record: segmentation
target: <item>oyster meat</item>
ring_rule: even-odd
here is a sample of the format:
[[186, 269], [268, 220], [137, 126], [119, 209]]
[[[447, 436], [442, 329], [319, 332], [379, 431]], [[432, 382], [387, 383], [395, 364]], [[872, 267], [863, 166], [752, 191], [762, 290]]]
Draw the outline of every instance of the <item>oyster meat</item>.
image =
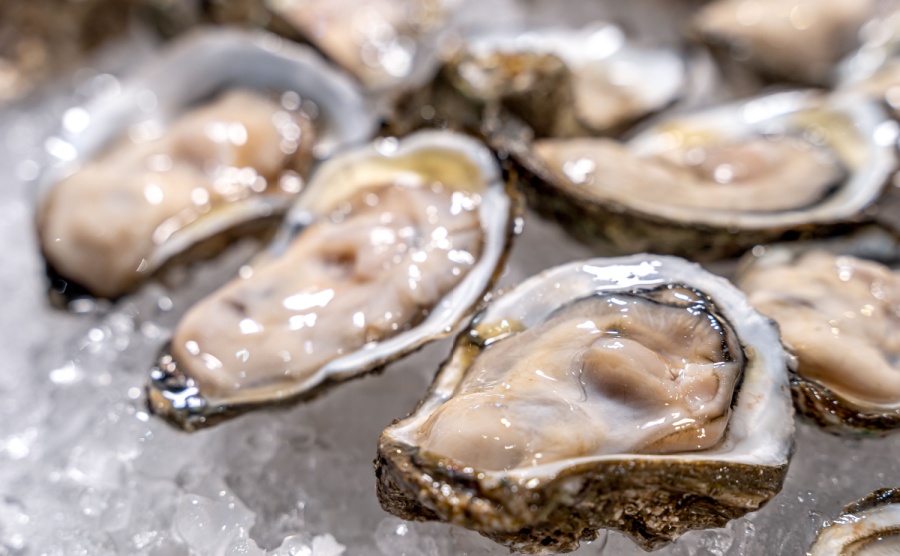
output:
[[865, 212], [882, 194], [896, 163], [892, 144], [897, 131], [877, 104], [851, 97], [829, 98], [814, 92], [797, 91], [768, 95], [687, 115], [667, 117], [625, 143], [599, 138], [529, 140], [513, 127], [501, 131], [502, 141], [529, 175], [529, 196], [538, 210], [555, 217], [581, 240], [597, 241], [619, 252], [650, 250], [711, 259], [733, 254], [758, 243], [788, 235], [811, 235], [825, 233], [872, 217]]
[[123, 141], [56, 186], [42, 205], [38, 218], [42, 248], [49, 265], [59, 274], [77, 283], [97, 297], [115, 297], [133, 288], [146, 275], [184, 246], [172, 245], [208, 212], [238, 210], [266, 217], [283, 211], [286, 203], [298, 191], [311, 163], [315, 132], [311, 121], [303, 113], [286, 111], [283, 105], [246, 90], [232, 91], [176, 120], [161, 138], [144, 142]]
[[661, 48], [644, 47], [630, 43], [620, 27], [606, 23], [594, 23], [579, 30], [548, 28], [517, 33], [501, 32], [469, 38], [463, 48], [448, 60], [445, 70], [452, 84], [466, 96], [483, 103], [499, 102], [527, 123], [537, 135], [558, 137], [618, 132], [637, 120], [670, 104], [683, 92], [687, 81], [686, 62], [679, 52]]
[[727, 52], [735, 59], [751, 65], [764, 74], [790, 81], [817, 84], [827, 83], [834, 65], [857, 46], [857, 36], [862, 25], [875, 15], [878, 3], [874, 0], [858, 0], [851, 2], [840, 0], [718, 0], [702, 8], [689, 25], [689, 32], [704, 41]]
[[900, 274], [879, 263], [845, 255], [837, 255], [818, 249], [797, 253], [782, 247], [770, 247], [761, 256], [749, 258], [736, 283], [747, 295], [752, 305], [778, 323], [785, 343], [798, 359], [796, 375], [792, 377], [792, 387], [797, 410], [830, 430], [881, 434], [900, 428]]
[[384, 508], [406, 519], [438, 519], [471, 528], [519, 552], [573, 551], [581, 541], [596, 538], [599, 528], [620, 528], [647, 550], [672, 541], [688, 529], [714, 527], [762, 506], [781, 489], [792, 447], [792, 413], [787, 386], [786, 359], [773, 323], [753, 310], [736, 288], [685, 260], [640, 254], [625, 258], [575, 262], [545, 271], [496, 298], [458, 338], [450, 358], [441, 368], [427, 396], [410, 416], [385, 429], [380, 439], [376, 466], [379, 498]]
[[337, 63], [352, 73], [369, 88], [379, 90], [412, 83], [429, 77], [437, 65], [435, 36], [447, 20], [453, 0], [265, 0], [269, 8]]
[[838, 90], [857, 92], [882, 100], [892, 109], [896, 118], [900, 106], [900, 42], [900, 9], [895, 8], [882, 18], [875, 18], [865, 26], [861, 33], [866, 39], [859, 49], [844, 59], [835, 70], [834, 80]]
[[195, 33], [170, 47], [166, 53], [123, 83], [120, 94], [71, 109], [59, 135], [47, 141], [62, 158], [42, 175], [43, 192], [37, 219], [38, 230], [57, 302], [84, 294], [113, 298], [127, 293], [174, 258], [184, 261], [221, 250], [234, 235], [271, 230], [299, 192], [315, 159], [328, 156], [335, 148], [367, 139], [374, 130], [374, 117], [352, 80], [330, 68], [308, 48], [285, 45], [276, 50], [264, 45], [267, 35], [225, 31]]
[[890, 556], [900, 553], [900, 491], [895, 488], [882, 488], [860, 500], [846, 506], [842, 511], [842, 515], [821, 530], [808, 552], [808, 556]]
[[488, 150], [473, 139], [447, 132], [422, 132], [398, 142], [392, 139], [335, 157], [318, 170], [289, 218], [297, 229], [283, 235], [258, 265], [190, 309], [175, 330], [170, 354], [162, 357], [151, 388], [151, 407], [189, 429], [238, 411], [278, 401], [307, 397], [327, 384], [351, 378], [381, 366], [431, 340], [445, 335], [479, 303], [505, 256], [514, 209], [498, 167]]

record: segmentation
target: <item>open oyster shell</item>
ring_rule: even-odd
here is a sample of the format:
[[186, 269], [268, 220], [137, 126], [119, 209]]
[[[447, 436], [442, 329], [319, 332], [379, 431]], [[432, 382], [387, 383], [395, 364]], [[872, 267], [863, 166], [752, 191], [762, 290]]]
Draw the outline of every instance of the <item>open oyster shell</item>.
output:
[[[272, 229], [303, 185], [312, 157], [323, 158], [341, 147], [367, 140], [377, 124], [362, 94], [349, 78], [330, 67], [313, 50], [281, 42], [269, 35], [227, 31], [205, 31], [187, 37], [121, 85], [118, 93], [69, 110], [60, 134], [46, 141], [51, 155], [50, 170], [41, 177], [41, 206], [38, 211], [38, 227], [54, 290], [65, 299], [85, 292], [105, 298], [125, 294], [174, 258], [221, 249], [228, 241], [219, 241], [241, 231]], [[95, 213], [83, 221], [73, 217], [66, 228], [51, 211], [62, 184], [78, 200], [82, 190], [96, 188], [73, 183], [82, 171], [94, 172], [86, 181], [91, 186], [100, 178], [111, 183], [102, 201], [91, 206], [97, 210], [113, 210], [112, 214]], [[115, 269], [122, 246], [109, 244], [111, 238], [127, 243], [146, 213], [158, 214], [165, 208], [165, 215], [149, 217], [145, 235], [134, 239], [134, 249], [125, 255], [136, 264], [117, 273], [96, 276], [85, 265]], [[237, 90], [254, 91], [281, 101], [265, 107], [251, 101], [233, 102], [217, 109], [201, 108], [194, 117], [189, 110], [219, 94]], [[121, 218], [122, 210], [145, 209], [131, 224]], [[166, 138], [165, 129], [181, 125], [176, 138]], [[80, 250], [85, 252], [73, 261], [57, 259]], [[289, 176], [288, 182], [279, 183], [279, 163]], [[132, 142], [129, 152], [115, 146], [115, 141]], [[55, 249], [59, 242], [72, 242], [69, 249]], [[116, 189], [117, 172], [123, 174], [121, 189]], [[231, 191], [244, 184], [242, 195]], [[272, 164], [284, 152], [284, 161]]]
[[801, 249], [789, 244], [769, 246], [744, 259], [735, 281], [755, 307], [778, 322], [786, 346], [799, 361], [791, 376], [791, 386], [796, 410], [829, 431], [882, 435], [900, 429], [900, 385], [897, 362], [900, 357], [900, 273], [880, 263], [845, 254], [849, 250], [880, 258], [893, 265], [900, 263], [900, 248], [896, 237], [883, 233], [870, 233], [854, 242], [811, 245]]
[[280, 19], [283, 26], [292, 27], [298, 34], [321, 50], [325, 55], [350, 72], [370, 90], [380, 91], [420, 84], [430, 77], [437, 67], [438, 37], [449, 21], [451, 12], [458, 2], [452, 0], [262, 0], [268, 9]]
[[636, 121], [671, 104], [684, 92], [688, 79], [687, 61], [681, 53], [671, 49], [633, 44], [620, 27], [609, 23], [593, 23], [581, 29], [542, 28], [477, 35], [466, 39], [463, 46], [446, 62], [444, 72], [450, 83], [466, 97], [480, 104], [500, 103], [530, 126], [538, 136], [562, 137], [619, 133]]
[[689, 114], [665, 117], [623, 144], [607, 139], [550, 140], [533, 141], [528, 130], [512, 121], [496, 120], [491, 141], [507, 149], [530, 176], [527, 196], [539, 212], [554, 217], [579, 238], [618, 252], [650, 250], [709, 260], [733, 254], [753, 245], [782, 237], [813, 236], [844, 228], [872, 217], [866, 212], [881, 194], [897, 162], [893, 146], [897, 129], [878, 105], [852, 96], [828, 97], [812, 91], [795, 91], [767, 95]]
[[861, 499], [848, 505], [842, 510], [842, 514], [821, 531], [808, 552], [808, 556], [887, 556], [900, 553], [900, 491], [895, 488], [882, 488]]
[[866, 39], [857, 50], [843, 59], [833, 72], [833, 85], [839, 90], [861, 93], [882, 101], [891, 109], [896, 118], [900, 109], [900, 35], [900, 9], [895, 7], [890, 12], [869, 22], [859, 34]]
[[[385, 509], [405, 519], [441, 520], [473, 529], [511, 549], [531, 553], [574, 550], [581, 541], [596, 538], [599, 528], [619, 528], [648, 550], [670, 542], [689, 529], [715, 527], [762, 506], [780, 490], [792, 450], [793, 426], [784, 355], [775, 325], [752, 309], [737, 288], [690, 263], [670, 257], [639, 255], [571, 263], [547, 270], [494, 299], [457, 340], [453, 352], [438, 373], [429, 392], [412, 414], [387, 428], [381, 435], [376, 462], [379, 499]], [[552, 353], [587, 362], [588, 352], [573, 354], [560, 347], [545, 354], [547, 363], [518, 376], [490, 374], [498, 372], [480, 361], [527, 336], [522, 357], [530, 356], [528, 344], [533, 342], [543, 350], [544, 338], [557, 332], [547, 324], [584, 302], [627, 306], [636, 315], [645, 310], [630, 306], [635, 297], [655, 298], [661, 315], [671, 310], [686, 317], [677, 300], [689, 300], [696, 333], [679, 334], [677, 326], [648, 308], [647, 327], [658, 331], [656, 343], [667, 337], [694, 343], [704, 326], [712, 326], [732, 348], [730, 362], [743, 367], [736, 383], [720, 378], [713, 383], [727, 392], [722, 417], [707, 420], [696, 415], [677, 422], [687, 414], [661, 409], [662, 418], [634, 429], [633, 416], [654, 418], [634, 408], [604, 422], [587, 410], [592, 398], [612, 408], [643, 398], [651, 383], [632, 389], [623, 385], [649, 371], [638, 366], [599, 365], [596, 378], [616, 384], [615, 369], [632, 369], [615, 388], [597, 387], [590, 377], [568, 397], [553, 401], [571, 379], [553, 371]], [[472, 428], [448, 426], [438, 442], [430, 439], [439, 415], [474, 393], [470, 385], [480, 382], [508, 390], [494, 399], [462, 412], [473, 415]], [[666, 422], [662, 436], [623, 451], [610, 447], [616, 435], [637, 436]], [[489, 453], [524, 450], [526, 456], [518, 462], [491, 463]], [[484, 462], [477, 466], [444, 453], [469, 448]], [[535, 398], [534, 406], [511, 411], [522, 391]], [[664, 355], [650, 355], [642, 361], [653, 367]], [[586, 330], [592, 317], [588, 313], [576, 329]], [[531, 432], [521, 438], [511, 435], [523, 427]], [[611, 440], [595, 444], [595, 433]], [[693, 376], [694, 366], [678, 376]], [[478, 418], [490, 409], [494, 418]], [[622, 332], [624, 344], [632, 332]], [[514, 366], [519, 356], [510, 354]]]
[[839, 60], [857, 46], [857, 37], [860, 27], [875, 14], [878, 6], [877, 0], [862, 0], [851, 2], [840, 0], [820, 0], [813, 2], [798, 0], [756, 0], [752, 2], [741, 0], [717, 0], [701, 8], [688, 26], [688, 33], [712, 46], [734, 62], [748, 65], [767, 77], [794, 82], [822, 85], [829, 81], [832, 68]]
[[475, 139], [450, 132], [426, 131], [398, 140], [391, 138], [334, 157], [319, 168], [291, 212], [280, 235], [252, 269], [196, 305], [177, 326], [170, 348], [153, 371], [148, 397], [152, 410], [187, 430], [204, 426], [253, 408], [312, 397], [328, 386], [373, 371], [437, 338], [445, 337], [478, 306], [505, 261], [519, 206], [511, 186], [504, 182], [499, 164], [487, 148]]

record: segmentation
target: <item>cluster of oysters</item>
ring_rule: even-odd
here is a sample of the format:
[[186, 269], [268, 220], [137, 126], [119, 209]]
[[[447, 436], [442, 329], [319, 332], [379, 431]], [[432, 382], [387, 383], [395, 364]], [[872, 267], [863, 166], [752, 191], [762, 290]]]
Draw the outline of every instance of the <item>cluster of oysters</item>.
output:
[[[715, 0], [699, 8], [684, 33], [694, 41], [679, 50], [638, 41], [610, 22], [572, 28], [538, 26], [478, 32], [455, 28], [455, 4], [439, 1], [241, 2], [227, 18], [214, 2], [197, 7], [194, 16], [255, 22], [305, 45], [255, 31], [196, 31], [127, 83], [118, 100], [83, 107], [90, 124], [61, 136], [74, 154], [46, 172], [37, 224], [54, 300], [61, 305], [83, 296], [115, 299], [180, 265], [218, 253], [237, 236], [260, 235], [269, 245], [233, 279], [187, 312], [151, 372], [147, 398], [152, 412], [190, 431], [254, 409], [311, 398], [331, 386], [378, 369], [429, 342], [461, 330], [431, 387], [414, 411], [382, 432], [375, 465], [383, 508], [406, 519], [437, 519], [469, 527], [521, 553], [570, 552], [605, 528], [620, 529], [649, 551], [692, 529], [716, 527], [764, 505], [781, 490], [793, 448], [793, 409], [836, 434], [883, 435], [900, 428], [900, 273], [899, 215], [891, 183], [896, 167], [898, 77], [893, 79], [900, 14], [889, 2], [829, 0]], [[522, 200], [606, 256], [547, 269], [502, 293], [491, 293], [522, 222]], [[822, 533], [812, 554], [860, 554], [896, 545], [896, 493], [886, 490], [861, 501]], [[162, 26], [184, 18], [156, 2], [147, 2]], [[841, 523], [865, 520], [846, 541]]]

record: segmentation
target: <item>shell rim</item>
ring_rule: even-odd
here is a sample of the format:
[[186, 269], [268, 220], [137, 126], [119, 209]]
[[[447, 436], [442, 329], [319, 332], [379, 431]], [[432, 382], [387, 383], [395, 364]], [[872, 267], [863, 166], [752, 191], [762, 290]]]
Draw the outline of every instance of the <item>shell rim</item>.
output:
[[[747, 368], [729, 425], [726, 441], [714, 450], [681, 454], [614, 454], [566, 459], [531, 467], [502, 471], [479, 470], [479, 474], [489, 483], [511, 479], [520, 483], [535, 478], [557, 475], [567, 468], [598, 462], [608, 462], [620, 460], [646, 460], [673, 463], [701, 460], [726, 464], [735, 463], [776, 467], [787, 465], [793, 450], [793, 408], [790, 397], [786, 358], [777, 329], [773, 322], [750, 307], [742, 293], [725, 279], [704, 271], [697, 265], [675, 257], [641, 254], [632, 256], [578, 261], [554, 267], [531, 277], [496, 298], [472, 320], [470, 327], [481, 321], [493, 322], [503, 315], [504, 306], [515, 306], [517, 297], [539, 288], [542, 282], [553, 279], [582, 265], [600, 267], [616, 265], [635, 268], [639, 271], [654, 272], [653, 261], [668, 272], [675, 268], [689, 275], [698, 271], [703, 279], [686, 282], [711, 297], [722, 313], [732, 324], [745, 350], [750, 346], [756, 353], [753, 369]], [[452, 353], [439, 370], [428, 392], [413, 412], [385, 429], [379, 444], [395, 443], [416, 449], [414, 435], [420, 423], [448, 398], [467, 369], [453, 370], [453, 365], [466, 335], [465, 331], [458, 336]], [[742, 453], [738, 445], [748, 438], [769, 444], [773, 449]], [[756, 404], [756, 411], [742, 410], [737, 406], [753, 404], [747, 398], [767, 394], [770, 405]], [[631, 288], [636, 284], [628, 283], [618, 289], [611, 287], [589, 291], [586, 296], [601, 291], [620, 291]], [[654, 284], [685, 282], [679, 275], [669, 279], [657, 279]], [[749, 319], [751, 324], [736, 324], [736, 316]], [[723, 302], [723, 296], [736, 294], [735, 302]], [[760, 338], [749, 341], [745, 338], [748, 333], [761, 334]], [[760, 343], [778, 349], [758, 349]], [[741, 428], [735, 430], [735, 421], [741, 419]], [[724, 445], [730, 452], [719, 453]], [[438, 454], [430, 454], [440, 460], [445, 459]], [[462, 466], [455, 462], [448, 465]]]

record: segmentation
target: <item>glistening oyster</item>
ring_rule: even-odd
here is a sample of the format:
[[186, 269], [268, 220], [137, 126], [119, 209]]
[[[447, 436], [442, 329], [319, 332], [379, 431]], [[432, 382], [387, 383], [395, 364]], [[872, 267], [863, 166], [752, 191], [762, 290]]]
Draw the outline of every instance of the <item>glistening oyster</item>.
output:
[[469, 37], [446, 63], [444, 73], [454, 88], [476, 103], [487, 104], [499, 103], [530, 126], [537, 136], [562, 137], [619, 133], [639, 120], [668, 106], [685, 92], [688, 82], [687, 59], [675, 50], [640, 45], [629, 39], [619, 26], [598, 21], [581, 29], [537, 28], [514, 32], [495, 32]]
[[450, 358], [441, 368], [429, 392], [412, 414], [382, 432], [376, 463], [379, 499], [386, 510], [406, 519], [439, 519], [475, 530], [520, 552], [573, 551], [581, 541], [596, 538], [599, 528], [620, 528], [646, 549], [657, 548], [690, 529], [716, 527], [762, 506], [781, 489], [792, 450], [793, 426], [785, 357], [775, 325], [750, 307], [743, 295], [729, 283], [681, 259], [649, 255], [575, 262], [547, 270], [494, 299], [457, 340]]
[[324, 158], [338, 148], [369, 140], [376, 121], [365, 98], [350, 78], [331, 67], [309, 48], [277, 42], [274, 36], [233, 31], [207, 31], [184, 39], [123, 83], [120, 93], [69, 110], [62, 133], [46, 142], [57, 163], [41, 178], [45, 189], [38, 212], [38, 229], [53, 288], [65, 300], [78, 290], [97, 296], [114, 298], [127, 293], [174, 259], [190, 259], [227, 245], [229, 237], [253, 230], [273, 230], [305, 182], [313, 158]]
[[373, 371], [432, 340], [445, 336], [475, 309], [504, 263], [519, 207], [496, 159], [485, 146], [473, 138], [449, 132], [420, 132], [400, 140], [385, 138], [361, 149], [345, 152], [320, 166], [288, 217], [288, 224], [267, 255], [252, 268], [192, 308], [175, 329], [170, 354], [163, 355], [153, 372], [149, 395], [152, 410], [189, 430], [253, 408], [310, 397], [329, 385]]
[[[790, 245], [765, 247], [758, 255], [746, 259], [736, 279], [737, 285], [746, 293], [751, 304], [778, 323], [785, 345], [797, 357], [797, 367], [790, 378], [796, 410], [832, 432], [850, 432], [878, 435], [900, 430], [900, 279], [900, 273], [880, 263], [826, 250], [823, 246], [802, 250], [792, 249]], [[900, 252], [895, 241], [888, 253], [893, 255], [895, 265]]]
[[766, 95], [685, 115], [666, 116], [625, 143], [604, 139], [547, 139], [532, 141], [529, 134], [508, 121], [494, 135], [533, 178], [529, 182], [529, 199], [542, 213], [555, 217], [577, 237], [622, 252], [650, 250], [709, 260], [734, 254], [750, 246], [775, 239], [812, 236], [850, 227], [872, 218], [868, 212], [883, 191], [897, 163], [894, 148], [897, 127], [877, 104], [854, 96], [825, 96], [815, 91], [794, 91]]
[[810, 556], [887, 556], [900, 553], [900, 490], [893, 488], [883, 488], [872, 493], [862, 499], [847, 505], [840, 516], [819, 532], [815, 541], [807, 553]]

